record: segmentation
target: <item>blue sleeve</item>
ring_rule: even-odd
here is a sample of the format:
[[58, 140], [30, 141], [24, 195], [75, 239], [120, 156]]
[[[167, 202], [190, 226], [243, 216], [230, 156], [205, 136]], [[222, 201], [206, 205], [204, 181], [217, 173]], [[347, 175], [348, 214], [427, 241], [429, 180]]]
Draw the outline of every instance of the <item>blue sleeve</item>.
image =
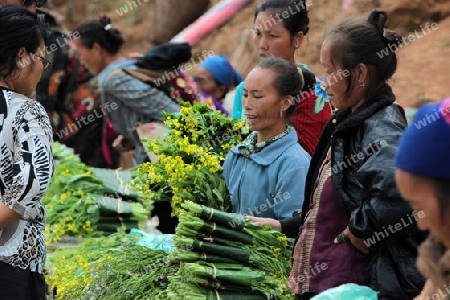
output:
[[305, 157], [293, 165], [292, 160], [286, 161], [286, 166], [281, 170], [276, 187], [276, 193], [274, 201], [274, 212], [278, 220], [287, 218], [291, 218], [295, 211], [301, 211], [304, 199], [306, 176], [308, 171], [310, 160]]
[[233, 104], [233, 108], [231, 116], [236, 119], [243, 119], [244, 117], [244, 112], [242, 104], [243, 91], [245, 83], [243, 80], [236, 88], [236, 91]]

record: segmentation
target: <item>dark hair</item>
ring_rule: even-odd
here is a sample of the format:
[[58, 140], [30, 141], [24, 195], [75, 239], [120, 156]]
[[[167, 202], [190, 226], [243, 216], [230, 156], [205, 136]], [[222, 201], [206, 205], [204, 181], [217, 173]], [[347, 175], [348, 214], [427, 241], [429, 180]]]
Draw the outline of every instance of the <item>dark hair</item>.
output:
[[295, 101], [303, 87], [304, 83], [304, 79], [299, 73], [297, 67], [296, 67], [287, 61], [277, 57], [269, 56], [262, 59], [259, 63], [255, 68], [271, 70], [275, 73], [275, 79], [273, 83], [274, 87], [278, 92], [281, 97], [292, 96], [293, 100], [290, 107], [286, 112], [286, 116], [289, 117], [294, 111], [298, 101]]
[[37, 53], [42, 41], [47, 45], [51, 43], [52, 35], [46, 26], [44, 17], [41, 13], [37, 15], [17, 5], [2, 5], [0, 8], [0, 75], [4, 77], [8, 77], [18, 68], [17, 61], [18, 52], [23, 48], [30, 53]]
[[368, 68], [371, 81], [365, 95], [366, 100], [383, 83], [385, 83], [395, 73], [397, 66], [397, 58], [395, 52], [402, 41], [402, 37], [394, 32], [389, 32], [384, 29], [385, 24], [387, 20], [387, 13], [383, 11], [373, 10], [369, 15], [367, 20], [346, 20], [329, 30], [326, 35], [325, 42], [329, 43], [331, 55], [334, 62], [339, 62], [340, 67], [351, 72], [347, 79], [347, 95], [349, 95], [354, 87], [354, 71], [356, 66], [361, 63], [365, 64]]
[[445, 213], [448, 209], [450, 206], [450, 179], [431, 178], [431, 183], [437, 200], [439, 209], [441, 213], [441, 221], [445, 217]]
[[124, 39], [122, 35], [118, 29], [111, 27], [111, 22], [110, 18], [104, 16], [97, 20], [90, 20], [82, 23], [73, 31], [79, 33], [81, 40], [82, 45], [91, 50], [95, 43], [99, 45], [109, 53], [114, 54], [118, 53], [121, 47], [124, 43]]
[[271, 11], [273, 15], [279, 14], [283, 15], [283, 12], [288, 12], [288, 18], [282, 18], [282, 24], [291, 34], [293, 36], [297, 35], [301, 31], [305, 36], [309, 30], [309, 19], [305, 0], [266, 0], [259, 4], [255, 12], [254, 17], [254, 22], [260, 12]]

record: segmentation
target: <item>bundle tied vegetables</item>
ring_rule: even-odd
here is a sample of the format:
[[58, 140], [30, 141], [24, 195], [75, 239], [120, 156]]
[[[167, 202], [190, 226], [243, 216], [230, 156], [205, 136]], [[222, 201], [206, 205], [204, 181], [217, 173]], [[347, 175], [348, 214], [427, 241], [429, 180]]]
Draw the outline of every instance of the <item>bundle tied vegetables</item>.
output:
[[86, 238], [100, 236], [106, 233], [113, 233], [122, 227], [128, 230], [134, 227], [138, 227], [138, 223], [148, 218], [149, 212], [138, 202], [137, 195], [125, 189], [126, 181], [131, 179], [131, 173], [122, 171], [93, 169], [81, 162], [78, 157], [67, 147], [56, 142], [52, 144], [55, 161], [55, 170], [52, 182], [42, 200], [47, 210], [45, 233], [46, 231], [46, 243], [51, 244], [57, 242], [67, 236], [81, 238]]
[[[241, 215], [219, 211], [186, 200], [181, 206], [185, 211], [180, 216], [174, 239], [177, 250], [169, 254], [169, 259], [174, 263], [180, 263], [180, 269], [170, 282], [168, 294], [170, 299], [191, 299], [179, 294], [174, 289], [182, 287], [189, 290], [189, 294], [195, 299], [222, 299], [234, 293], [234, 299], [244, 299], [248, 295], [261, 297], [248, 299], [292, 299], [292, 295], [286, 285], [290, 267], [292, 245], [283, 234], [268, 227], [258, 227], [243, 219]], [[205, 295], [214, 295], [209, 298]], [[197, 288], [191, 287], [197, 284]]]

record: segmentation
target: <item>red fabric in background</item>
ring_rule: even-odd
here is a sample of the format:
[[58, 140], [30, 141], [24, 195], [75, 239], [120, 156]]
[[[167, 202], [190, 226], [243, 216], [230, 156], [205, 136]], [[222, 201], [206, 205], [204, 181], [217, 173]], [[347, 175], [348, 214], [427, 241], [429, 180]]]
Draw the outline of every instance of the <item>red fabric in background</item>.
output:
[[314, 108], [317, 97], [314, 92], [310, 92], [306, 97], [302, 98], [296, 107], [294, 113], [290, 116], [289, 121], [296, 130], [300, 145], [312, 156], [314, 152], [321, 133], [327, 123], [331, 119], [332, 113], [330, 103], [326, 102], [324, 107], [318, 114], [314, 114]]

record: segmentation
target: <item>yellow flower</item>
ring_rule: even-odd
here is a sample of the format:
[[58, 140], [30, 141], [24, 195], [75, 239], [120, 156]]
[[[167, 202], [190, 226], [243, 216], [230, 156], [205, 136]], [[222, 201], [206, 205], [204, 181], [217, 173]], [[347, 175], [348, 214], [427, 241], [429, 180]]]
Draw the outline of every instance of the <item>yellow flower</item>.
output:
[[277, 237], [277, 239], [283, 246], [287, 246], [288, 244], [288, 240], [286, 236], [285, 235], [281, 235]]

